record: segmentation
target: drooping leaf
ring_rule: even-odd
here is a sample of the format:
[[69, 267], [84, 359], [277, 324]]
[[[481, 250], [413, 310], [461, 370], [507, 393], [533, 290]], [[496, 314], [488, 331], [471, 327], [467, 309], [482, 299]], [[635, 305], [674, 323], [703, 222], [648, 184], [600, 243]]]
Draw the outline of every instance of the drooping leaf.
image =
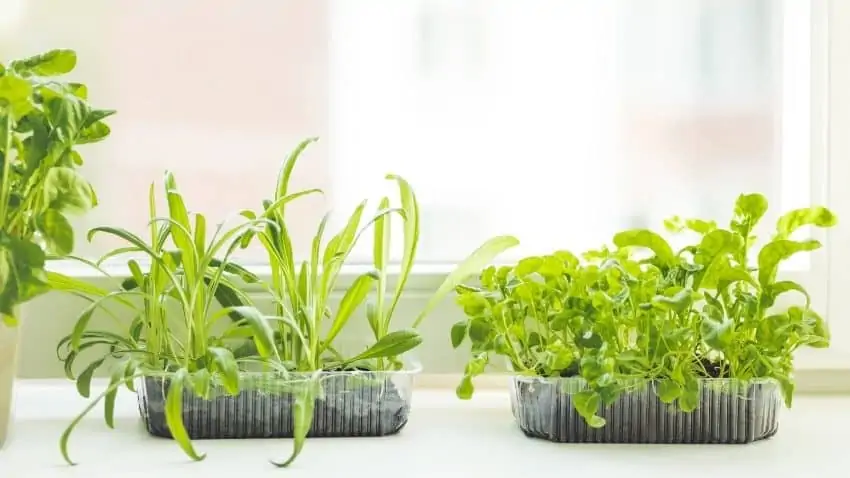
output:
[[183, 408], [183, 396], [184, 390], [190, 383], [190, 376], [186, 369], [180, 368], [173, 376], [170, 381], [166, 398], [165, 411], [166, 423], [171, 434], [174, 440], [189, 457], [196, 461], [202, 461], [206, 456], [206, 454], [199, 454], [195, 451], [184, 425], [182, 416]]
[[760, 250], [758, 257], [758, 279], [763, 288], [774, 282], [781, 262], [789, 258], [799, 252], [806, 252], [815, 250], [821, 247], [821, 242], [814, 240], [800, 241], [796, 241], [785, 239], [771, 241]]
[[656, 258], [661, 265], [669, 266], [676, 262], [675, 254], [669, 244], [664, 238], [652, 231], [639, 229], [635, 230], [624, 231], [616, 234], [613, 239], [614, 244], [619, 248], [634, 247], [641, 247], [649, 249], [654, 253]]
[[48, 250], [57, 255], [64, 256], [72, 253], [74, 248], [74, 232], [70, 223], [61, 212], [54, 209], [48, 209], [38, 216], [37, 223], [39, 229], [46, 243]]
[[311, 377], [307, 383], [298, 384], [295, 394], [295, 400], [292, 410], [292, 414], [294, 427], [293, 434], [293, 451], [287, 459], [281, 462], [273, 461], [271, 463], [279, 467], [286, 467], [292, 464], [301, 452], [312, 424], [315, 405], [316, 400], [321, 393], [320, 387], [321, 387], [320, 377], [321, 371], [317, 371]]
[[798, 228], [808, 225], [812, 225], [823, 228], [837, 225], [837, 218], [831, 210], [821, 206], [815, 206], [807, 208], [797, 209], [789, 212], [780, 217], [777, 223], [776, 239], [788, 239]]

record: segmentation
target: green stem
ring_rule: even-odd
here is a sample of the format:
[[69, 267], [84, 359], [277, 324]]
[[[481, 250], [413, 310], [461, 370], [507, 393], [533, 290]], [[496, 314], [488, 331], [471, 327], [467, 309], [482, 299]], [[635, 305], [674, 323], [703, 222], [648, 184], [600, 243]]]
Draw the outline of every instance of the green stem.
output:
[[0, 225], [3, 230], [9, 231], [9, 225], [6, 220], [7, 209], [12, 186], [10, 177], [11, 167], [12, 131], [12, 120], [10, 111], [6, 111], [5, 122], [5, 137], [2, 179], [0, 179], [0, 207]]

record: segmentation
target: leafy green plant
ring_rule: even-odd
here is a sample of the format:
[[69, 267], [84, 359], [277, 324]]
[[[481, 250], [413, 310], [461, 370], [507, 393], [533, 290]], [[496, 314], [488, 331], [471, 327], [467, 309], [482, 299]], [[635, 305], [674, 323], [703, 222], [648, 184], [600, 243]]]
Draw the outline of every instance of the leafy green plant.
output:
[[[400, 356], [423, 342], [416, 328], [432, 309], [457, 285], [502, 251], [516, 244], [516, 239], [507, 236], [494, 238], [483, 245], [452, 271], [416, 319], [412, 328], [391, 330], [392, 318], [413, 268], [419, 235], [419, 207], [413, 190], [406, 180], [396, 175], [386, 176], [398, 186], [400, 204], [395, 208], [388, 197], [381, 198], [376, 213], [370, 216], [366, 214], [366, 200], [357, 205], [340, 231], [325, 241], [325, 232], [331, 213], [323, 216], [313, 240], [309, 258], [297, 263], [293, 254], [292, 243], [286, 222], [286, 207], [291, 198], [321, 192], [314, 189], [289, 194], [290, 177], [301, 154], [317, 138], [310, 138], [299, 144], [284, 163], [278, 178], [274, 199], [265, 201], [258, 216], [268, 222], [263, 231], [246, 234], [243, 246], [255, 237], [264, 245], [272, 271], [269, 289], [274, 301], [276, 324], [274, 335], [277, 352], [287, 370], [298, 372], [369, 370], [374, 371], [397, 370], [403, 367]], [[335, 289], [344, 266], [355, 246], [370, 227], [374, 229], [373, 269], [358, 276], [347, 289], [335, 311], [329, 307], [330, 294]], [[376, 341], [363, 351], [346, 357], [334, 347], [334, 341], [364, 303], [366, 317]], [[281, 466], [289, 465], [301, 450], [312, 420], [312, 405], [321, 390], [320, 383], [295, 398], [295, 452]], [[393, 214], [404, 221], [402, 259], [394, 291], [389, 291], [391, 220]]]
[[3, 323], [11, 326], [17, 323], [14, 312], [16, 306], [48, 291], [49, 287], [45, 273], [45, 262], [49, 255], [64, 256], [71, 254], [74, 248], [74, 231], [68, 219], [68, 215], [84, 213], [98, 203], [92, 187], [76, 169], [84, 162], [76, 146], [101, 141], [109, 135], [110, 129], [103, 120], [115, 111], [92, 108], [87, 101], [87, 88], [84, 84], [61, 81], [58, 77], [73, 70], [77, 60], [75, 52], [68, 50], [53, 50], [42, 54], [0, 65], [0, 185], [0, 317]]
[[[817, 240], [793, 240], [790, 235], [803, 226], [831, 227], [836, 223], [835, 215], [823, 206], [794, 210], [780, 217], [773, 237], [755, 252], [754, 229], [767, 210], [767, 200], [759, 194], [740, 195], [728, 229], [719, 228], [714, 221], [674, 218], [665, 224], [676, 232], [687, 229], [696, 234], [698, 240], [676, 252], [662, 236], [650, 230], [626, 230], [613, 236], [614, 248], [587, 252], [580, 258], [567, 251], [522, 259], [515, 266], [487, 267], [480, 275], [480, 286], [457, 286], [457, 301], [468, 317], [451, 328], [451, 338], [454, 348], [469, 339], [472, 355], [456, 393], [463, 399], [473, 394], [472, 378], [483, 373], [492, 355], [505, 356], [515, 374], [545, 377], [578, 377], [588, 385], [572, 399], [577, 412], [593, 427], [605, 426], [605, 420], [596, 414], [601, 406], [612, 404], [627, 389], [652, 383], [660, 400], [677, 405], [683, 411], [693, 411], [698, 405], [700, 379], [725, 378], [738, 380], [775, 379], [781, 384], [786, 405], [791, 406], [793, 390], [793, 354], [799, 347], [828, 347], [829, 335], [823, 319], [810, 307], [810, 299], [803, 285], [778, 278], [779, 264], [796, 253], [813, 251], [821, 246]], [[800, 304], [779, 306], [776, 298], [794, 291], [805, 299]], [[756, 267], [749, 266], [756, 257]]]
[[[107, 426], [113, 427], [113, 412], [117, 391], [122, 385], [134, 392], [134, 381], [145, 376], [167, 380], [166, 421], [174, 439], [187, 455], [198, 461], [206, 455], [196, 453], [182, 421], [182, 398], [185, 389], [207, 399], [218, 385], [228, 394], [237, 395], [241, 388], [242, 372], [258, 365], [264, 370], [281, 371], [272, 331], [271, 319], [260, 313], [242, 293], [242, 305], [220, 308], [214, 304], [217, 290], [239, 291], [233, 280], [251, 276], [230, 258], [238, 248], [246, 231], [263, 227], [263, 219], [245, 219], [234, 225], [218, 224], [211, 237], [207, 238], [207, 221], [203, 215], [188, 213], [173, 176], [167, 172], [164, 183], [168, 214], [158, 217], [153, 184], [149, 193], [149, 237], [147, 241], [126, 229], [104, 226], [89, 230], [89, 239], [98, 234], [108, 234], [123, 240], [127, 245], [107, 253], [96, 263], [85, 262], [97, 268], [103, 260], [126, 254], [132, 255], [126, 262], [130, 278], [118, 290], [110, 291], [52, 272], [47, 275], [54, 289], [71, 292], [91, 302], [80, 314], [71, 333], [60, 342], [57, 352], [64, 362], [67, 375], [76, 382], [79, 393], [89, 398], [91, 377], [99, 367], [110, 364], [110, 383], [71, 423], [60, 438], [60, 449], [66, 461], [73, 465], [67, 450], [69, 436], [80, 420], [103, 399]], [[123, 334], [96, 329], [90, 324], [93, 314], [100, 309], [124, 328]], [[231, 349], [247, 336], [256, 343], [257, 356], [236, 358]], [[101, 351], [77, 376], [73, 367], [83, 351]], [[120, 306], [124, 313], [114, 314], [111, 305]], [[226, 320], [227, 316], [235, 314], [236, 320]], [[131, 320], [121, 322], [128, 314]]]

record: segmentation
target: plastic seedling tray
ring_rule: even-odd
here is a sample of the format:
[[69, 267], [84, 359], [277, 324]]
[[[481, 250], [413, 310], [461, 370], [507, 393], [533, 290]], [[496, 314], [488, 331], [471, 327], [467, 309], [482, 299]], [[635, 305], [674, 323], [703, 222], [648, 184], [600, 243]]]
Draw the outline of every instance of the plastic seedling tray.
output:
[[[410, 411], [413, 380], [421, 369], [417, 366], [404, 371], [392, 372], [325, 372], [319, 378], [324, 396], [316, 400], [313, 420], [308, 437], [348, 437], [383, 436], [397, 433], [406, 425]], [[184, 390], [181, 417], [191, 439], [276, 438], [291, 438], [293, 434], [292, 408], [294, 404], [293, 383], [309, 379], [309, 375], [290, 374], [286, 379], [276, 374], [246, 373], [241, 377], [241, 392], [235, 396], [227, 395], [220, 386], [215, 385], [212, 399], [204, 399], [188, 390]], [[137, 386], [138, 405], [145, 427], [151, 435], [171, 438], [165, 415], [165, 400], [169, 384], [167, 379], [145, 377]]]
[[597, 413], [607, 421], [606, 425], [600, 428], [590, 428], [575, 410], [572, 401], [573, 395], [586, 388], [586, 383], [581, 378], [563, 378], [513, 377], [511, 384], [512, 411], [519, 427], [527, 436], [558, 442], [585, 443], [655, 443], [678, 444], [742, 444], [768, 438], [776, 434], [781, 403], [779, 382], [771, 380], [757, 380], [746, 382], [727, 379], [705, 379], [701, 381], [698, 408], [689, 414], [661, 401], [655, 394], [656, 382], [637, 384], [622, 394], [616, 402]]

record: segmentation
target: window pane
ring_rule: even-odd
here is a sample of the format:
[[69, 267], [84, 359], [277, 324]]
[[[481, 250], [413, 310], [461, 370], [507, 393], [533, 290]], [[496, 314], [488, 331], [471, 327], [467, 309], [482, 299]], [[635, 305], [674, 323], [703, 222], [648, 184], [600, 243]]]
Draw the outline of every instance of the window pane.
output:
[[[287, 152], [304, 136], [322, 137], [296, 168], [295, 186], [325, 188], [327, 200], [307, 199], [294, 206], [290, 219], [298, 251], [305, 253], [325, 206], [337, 209], [336, 228], [359, 200], [387, 192], [386, 172], [402, 173], [417, 190], [422, 212], [421, 262], [455, 262], [492, 234], [515, 234], [524, 242], [514, 255], [564, 248], [584, 249], [600, 246], [616, 229], [657, 226], [671, 214], [728, 220], [736, 195], [757, 190], [769, 196], [774, 214], [764, 224], [773, 225], [776, 211], [809, 202], [809, 111], [807, 2], [759, 0], [656, 0], [595, 2], [586, 0], [490, 0], [226, 1], [15, 0], [0, 14], [0, 50], [6, 58], [60, 46], [77, 49], [80, 61], [75, 78], [89, 84], [92, 102], [119, 110], [110, 140], [85, 148], [86, 171], [98, 190], [102, 205], [78, 224], [83, 228], [108, 222], [142, 232], [147, 221], [147, 187], [168, 169], [174, 172], [191, 208], [216, 221], [241, 208], [255, 208], [271, 193], [278, 167]], [[92, 255], [116, 244], [79, 242], [81, 254]], [[354, 259], [366, 262], [371, 248], [364, 243]], [[262, 261], [262, 250], [246, 251], [250, 260]]]

